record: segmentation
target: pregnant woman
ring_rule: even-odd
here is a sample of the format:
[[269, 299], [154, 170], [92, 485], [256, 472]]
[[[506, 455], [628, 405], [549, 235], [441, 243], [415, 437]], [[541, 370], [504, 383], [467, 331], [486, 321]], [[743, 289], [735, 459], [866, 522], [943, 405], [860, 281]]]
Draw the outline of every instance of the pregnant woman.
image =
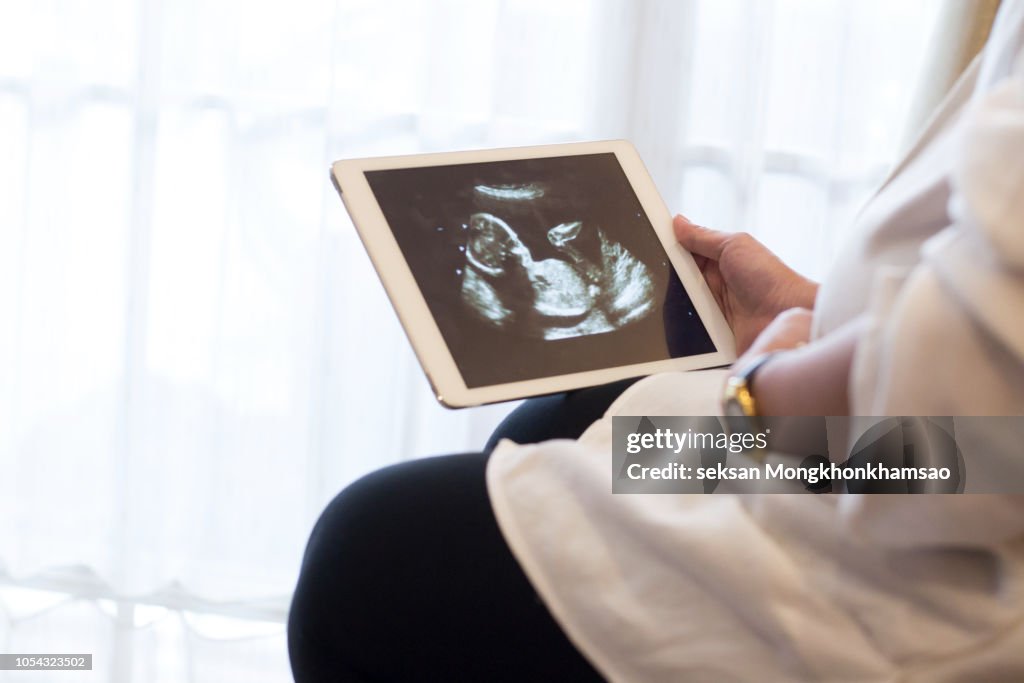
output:
[[[952, 681], [1024, 680], [1024, 500], [1015, 496], [611, 495], [611, 415], [717, 415], [723, 383], [730, 374], [746, 381], [762, 415], [1023, 415], [1024, 407], [1024, 0], [1005, 0], [986, 49], [959, 81], [906, 158], [861, 214], [842, 258], [819, 288], [794, 273], [750, 237], [707, 230], [677, 216], [677, 237], [696, 257], [734, 332], [743, 355], [730, 370], [658, 375], [641, 381], [528, 402], [508, 419], [484, 452], [407, 462], [367, 476], [338, 495], [323, 514], [310, 539], [289, 622], [290, 653], [297, 681]], [[987, 448], [1019, 454], [1008, 434], [992, 433]]]

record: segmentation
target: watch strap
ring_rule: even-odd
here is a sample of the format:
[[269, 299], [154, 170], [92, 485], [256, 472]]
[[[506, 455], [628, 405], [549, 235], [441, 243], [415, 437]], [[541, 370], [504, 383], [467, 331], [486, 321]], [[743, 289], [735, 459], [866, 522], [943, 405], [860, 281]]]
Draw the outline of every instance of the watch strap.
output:
[[725, 403], [736, 403], [744, 414], [750, 417], [756, 417], [758, 413], [753, 392], [754, 379], [759, 370], [772, 358], [781, 351], [771, 351], [757, 357], [752, 361], [744, 366], [727, 380], [724, 399]]

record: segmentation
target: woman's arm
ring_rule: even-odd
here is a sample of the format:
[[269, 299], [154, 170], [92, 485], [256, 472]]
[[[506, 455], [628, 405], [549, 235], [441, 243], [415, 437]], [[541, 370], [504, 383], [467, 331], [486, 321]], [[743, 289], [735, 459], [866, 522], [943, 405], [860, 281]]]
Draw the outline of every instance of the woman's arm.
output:
[[693, 254], [709, 286], [735, 335], [738, 349], [743, 355], [735, 364], [740, 367], [762, 353], [801, 347], [772, 358], [757, 374], [753, 389], [760, 413], [770, 415], [843, 415], [849, 412], [848, 387], [851, 361], [863, 324], [857, 322], [809, 345], [810, 330], [817, 285], [789, 268], [768, 249], [746, 233], [728, 233], [697, 226], [682, 216], [675, 216], [674, 227], [678, 241]]
[[798, 345], [807, 340], [810, 323], [810, 311], [799, 311], [796, 317], [788, 311], [775, 320], [758, 338], [747, 353], [736, 363], [739, 367], [761, 353], [788, 349], [772, 358], [757, 372], [752, 389], [759, 414], [767, 415], [791, 416], [830, 415], [846, 415], [850, 413], [849, 394], [849, 382], [852, 360], [866, 323], [863, 319], [854, 320], [836, 331], [810, 344]]
[[758, 372], [753, 388], [759, 414], [767, 415], [847, 415], [850, 411], [849, 391], [850, 365], [863, 325], [858, 321], [809, 345], [812, 313], [817, 285], [783, 263], [761, 243], [743, 232], [724, 232], [696, 225], [682, 216], [676, 216], [674, 224], [678, 241], [692, 253], [736, 337], [736, 345], [742, 355], [736, 362], [737, 369], [768, 351], [787, 350], [773, 358]]

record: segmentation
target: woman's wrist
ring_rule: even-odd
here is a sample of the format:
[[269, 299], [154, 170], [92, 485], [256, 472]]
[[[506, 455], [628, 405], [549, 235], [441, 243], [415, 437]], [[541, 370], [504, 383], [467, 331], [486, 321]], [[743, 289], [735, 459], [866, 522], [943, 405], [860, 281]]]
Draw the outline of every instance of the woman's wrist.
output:
[[790, 365], [794, 351], [774, 351], [770, 359], [761, 366], [758, 372], [753, 390], [759, 415], [794, 415], [796, 406], [800, 401], [799, 388], [793, 386], [789, 380], [792, 374]]
[[786, 308], [805, 308], [813, 311], [815, 306], [819, 285], [818, 283], [795, 273], [796, 278], [792, 284]]
[[857, 320], [813, 343], [776, 354], [758, 370], [753, 392], [759, 414], [789, 416], [824, 415], [849, 415], [849, 377], [853, 356], [863, 331], [863, 320]]

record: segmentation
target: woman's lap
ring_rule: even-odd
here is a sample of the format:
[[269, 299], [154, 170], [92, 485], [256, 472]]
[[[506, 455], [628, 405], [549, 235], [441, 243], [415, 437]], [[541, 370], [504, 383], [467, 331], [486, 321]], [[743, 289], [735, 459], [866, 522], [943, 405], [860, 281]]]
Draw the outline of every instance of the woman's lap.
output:
[[609, 406], [627, 388], [638, 380], [633, 378], [601, 386], [535, 398], [525, 401], [507, 416], [490, 437], [483, 451], [490, 452], [502, 438], [506, 438], [520, 444], [533, 443], [559, 438], [576, 439], [595, 421], [601, 418]]
[[406, 462], [368, 475], [339, 494], [324, 512], [311, 536], [289, 620], [289, 645], [296, 681], [535, 680], [539, 674], [550, 680], [601, 680], [587, 662], [576, 652], [543, 605], [505, 543], [491, 510], [485, 483], [486, 454], [464, 454]]
[[520, 441], [577, 437], [629, 383], [525, 402], [504, 421], [483, 453], [447, 456], [405, 462], [370, 474], [345, 489], [328, 506], [311, 534], [289, 620], [289, 648], [296, 681], [485, 680], [602, 680], [568, 640], [533, 589], [504, 540], [491, 508], [485, 477], [489, 449], [502, 437]]

